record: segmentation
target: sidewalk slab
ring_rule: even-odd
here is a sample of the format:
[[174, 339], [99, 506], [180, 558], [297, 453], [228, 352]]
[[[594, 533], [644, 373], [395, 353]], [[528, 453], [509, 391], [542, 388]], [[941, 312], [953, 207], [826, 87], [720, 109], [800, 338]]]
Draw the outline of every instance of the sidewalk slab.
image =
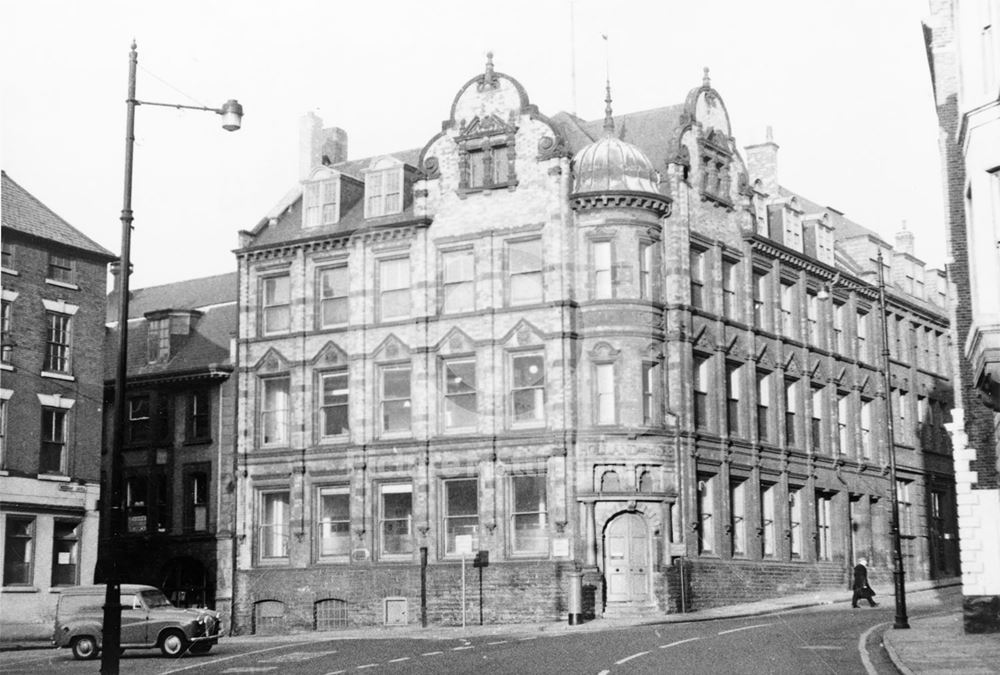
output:
[[961, 673], [965, 675], [983, 675], [1000, 673], [1000, 634], [968, 634], [964, 632], [962, 611], [958, 610], [917, 619], [910, 619], [910, 629], [887, 629], [883, 635], [883, 643], [895, 666], [905, 675], [929, 675]]

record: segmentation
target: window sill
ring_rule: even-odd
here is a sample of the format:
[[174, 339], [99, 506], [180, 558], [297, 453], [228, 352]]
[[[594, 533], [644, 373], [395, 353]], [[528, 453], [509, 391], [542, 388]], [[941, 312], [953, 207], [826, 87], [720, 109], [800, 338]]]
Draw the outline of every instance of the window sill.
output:
[[392, 432], [381, 432], [378, 438], [380, 440], [411, 439], [414, 437], [411, 429], [406, 431]]
[[479, 428], [475, 426], [468, 426], [466, 427], [454, 427], [446, 428], [442, 431], [442, 435], [451, 436], [458, 436], [475, 434]]
[[73, 382], [77, 380], [74, 376], [62, 373], [51, 371], [44, 371], [44, 370], [40, 372], [40, 376], [45, 378], [54, 379]]
[[460, 198], [464, 198], [472, 194], [482, 193], [488, 196], [492, 191], [505, 189], [512, 191], [517, 188], [518, 180], [513, 180], [502, 183], [470, 187], [459, 187], [457, 191]]
[[80, 287], [76, 284], [62, 281], [54, 279], [46, 278], [44, 283], [54, 286], [71, 290], [80, 290]]
[[349, 554], [344, 556], [318, 558], [314, 563], [318, 565], [346, 565], [351, 563]]
[[523, 430], [542, 429], [546, 428], [546, 423], [544, 419], [539, 421], [525, 422], [511, 422], [509, 428], [513, 431]]
[[60, 474], [42, 473], [37, 474], [37, 479], [40, 480], [56, 482], [68, 482], [72, 479], [68, 476]]
[[12, 585], [8, 586], [6, 585], [1, 588], [4, 593], [38, 593], [40, 589], [36, 587], [28, 585]]
[[284, 558], [270, 558], [257, 560], [257, 567], [286, 567], [290, 565], [290, 559], [286, 557]]
[[0, 270], [3, 274], [7, 274], [15, 276], [19, 276], [20, 274], [19, 272], [13, 269], [2, 267]]
[[318, 442], [319, 446], [342, 446], [350, 443], [350, 435], [346, 433], [341, 435], [320, 438]]
[[6, 363], [0, 363], [0, 370], [9, 371], [14, 371], [14, 369], [13, 365]]

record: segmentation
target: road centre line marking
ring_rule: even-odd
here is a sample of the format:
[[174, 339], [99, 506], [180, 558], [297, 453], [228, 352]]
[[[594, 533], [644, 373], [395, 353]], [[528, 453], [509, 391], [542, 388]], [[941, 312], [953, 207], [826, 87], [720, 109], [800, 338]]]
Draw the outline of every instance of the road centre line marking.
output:
[[343, 670], [340, 670], [336, 671], [332, 671], [328, 673], [324, 674], [327, 675], [344, 675], [342, 674], [346, 672]]
[[633, 659], [640, 657], [649, 653], [647, 650], [643, 652], [637, 653], [627, 657], [615, 662], [615, 665], [620, 665], [625, 663]]
[[475, 647], [472, 645], [462, 645], [464, 646], [460, 646], [452, 648], [453, 651], [464, 650], [472, 649]]
[[443, 654], [443, 652], [441, 651], [432, 651], [434, 652], [429, 652], [421, 654], [421, 656], [430, 656]]
[[694, 637], [659, 646], [660, 649], [665, 649], [682, 644], [694, 641], [701, 639], [701, 637]]
[[876, 675], [877, 672], [868, 655], [866, 647], [867, 640], [870, 634], [875, 630], [880, 627], [889, 625], [889, 622], [884, 622], [872, 626], [859, 637], [858, 645], [858, 649], [862, 661], [868, 675]]
[[773, 623], [751, 625], [719, 632], [717, 635], [723, 635], [736, 632], [753, 629], [767, 627], [775, 624]]
[[504, 644], [508, 643], [508, 640], [498, 640], [500, 641], [488, 642], [487, 645], [495, 645]]
[[366, 664], [357, 666], [357, 669], [364, 669], [376, 667], [380, 664], [377, 663], [369, 663], [371, 664]]
[[289, 643], [245, 653], [216, 658], [210, 661], [204, 661], [200, 659], [194, 664], [171, 670], [166, 671], [161, 675], [172, 675], [176, 673], [212, 665], [234, 659], [285, 648], [300, 646], [310, 644], [306, 642], [300, 643]]
[[598, 673], [598, 675], [608, 675], [610, 674], [610, 670], [603, 670]]
[[843, 647], [832, 645], [808, 645], [800, 647], [803, 649], [812, 650], [839, 650]]
[[410, 659], [410, 657], [402, 657], [394, 659], [393, 659], [387, 662], [390, 663], [394, 663], [406, 661]]
[[528, 641], [537, 639], [537, 636], [531, 636], [529, 637], [525, 637], [519, 638], [519, 641]]

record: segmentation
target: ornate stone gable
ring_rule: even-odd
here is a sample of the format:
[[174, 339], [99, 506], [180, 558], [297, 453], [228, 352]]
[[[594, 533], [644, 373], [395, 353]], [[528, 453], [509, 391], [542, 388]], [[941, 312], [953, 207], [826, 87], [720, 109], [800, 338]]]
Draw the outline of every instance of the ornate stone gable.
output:
[[409, 347], [396, 336], [390, 333], [383, 341], [372, 353], [372, 358], [377, 361], [398, 361], [409, 360], [411, 355], [411, 351]]
[[286, 372], [290, 369], [290, 362], [280, 351], [271, 346], [265, 353], [254, 365], [252, 368], [258, 375], [265, 375], [277, 373]]
[[456, 354], [465, 354], [475, 352], [475, 342], [463, 331], [457, 327], [453, 327], [442, 339], [438, 341], [435, 347], [435, 351], [439, 354], [445, 356]]
[[313, 358], [311, 362], [313, 366], [326, 367], [343, 366], [347, 365], [349, 359], [347, 353], [334, 342], [330, 340], [321, 348]]
[[529, 347], [534, 346], [540, 346], [544, 344], [544, 336], [542, 332], [529, 321], [522, 319], [505, 335], [499, 340], [500, 344], [507, 348]]

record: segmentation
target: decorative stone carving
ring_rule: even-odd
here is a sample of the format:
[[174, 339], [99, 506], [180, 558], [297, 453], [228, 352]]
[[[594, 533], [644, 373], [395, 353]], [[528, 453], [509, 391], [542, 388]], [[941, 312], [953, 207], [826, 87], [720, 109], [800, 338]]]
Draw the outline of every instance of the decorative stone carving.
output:
[[438, 157], [429, 157], [424, 160], [423, 171], [426, 179], [430, 180], [440, 178], [440, 169]]
[[569, 153], [564, 141], [559, 134], [554, 137], [546, 136], [541, 137], [538, 142], [538, 151], [537, 160], [542, 161], [555, 158], [564, 157], [568, 157]]

